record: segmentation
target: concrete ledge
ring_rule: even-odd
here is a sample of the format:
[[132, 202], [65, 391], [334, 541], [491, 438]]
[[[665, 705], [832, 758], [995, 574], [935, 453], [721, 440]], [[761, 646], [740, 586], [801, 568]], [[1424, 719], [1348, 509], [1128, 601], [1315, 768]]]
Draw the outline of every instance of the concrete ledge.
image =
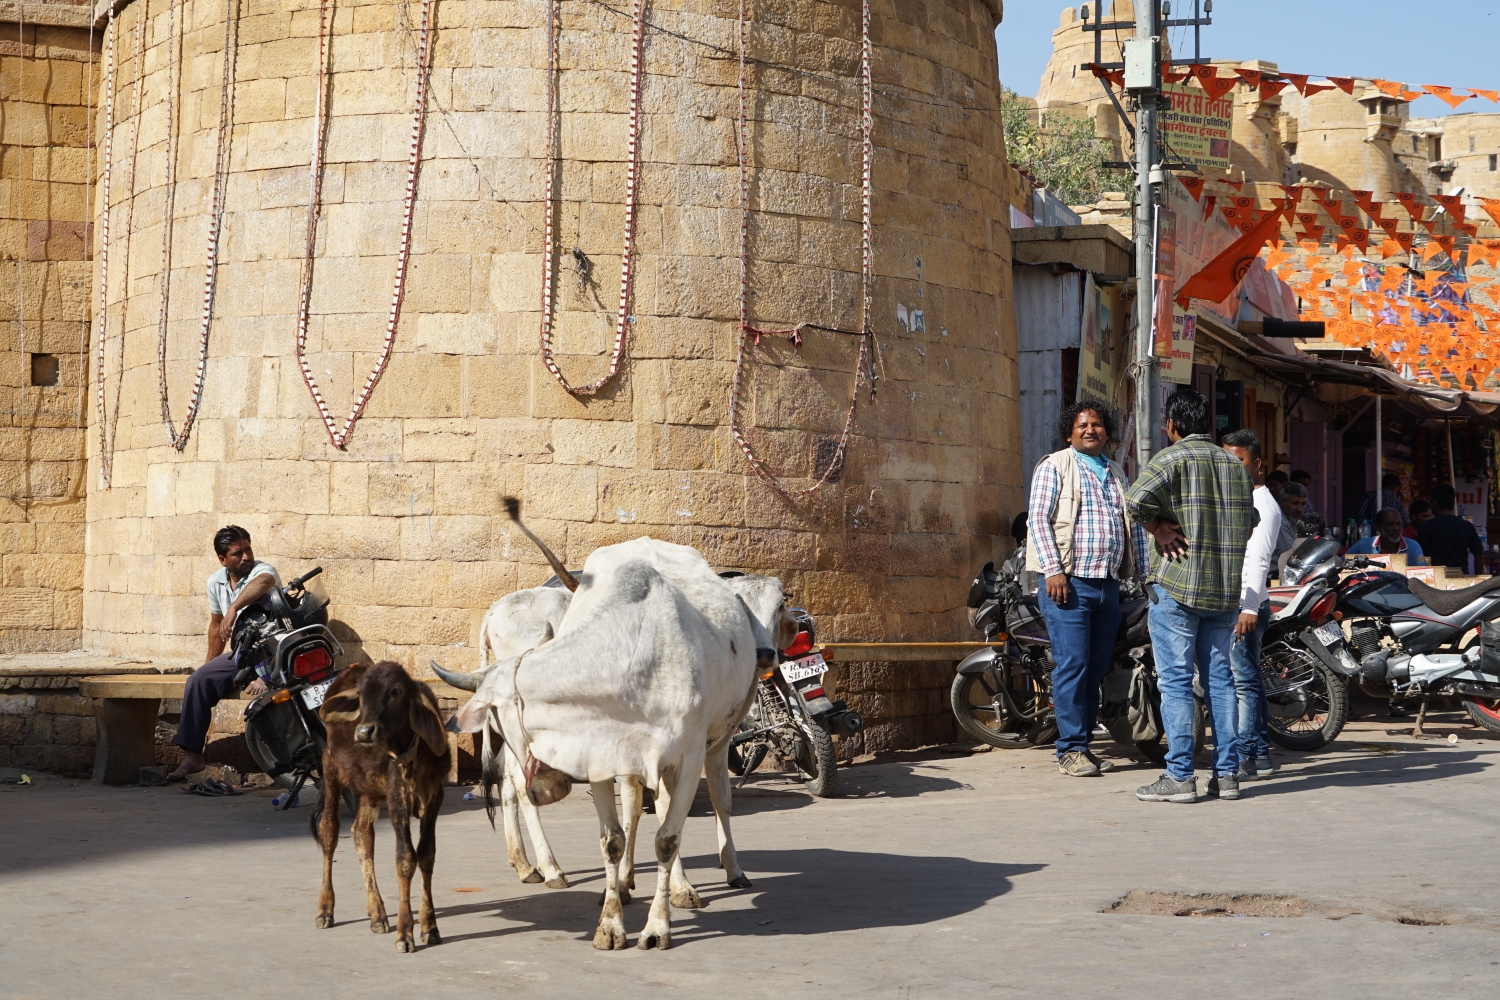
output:
[[912, 662], [959, 661], [975, 652], [991, 648], [995, 644], [982, 642], [915, 642], [911, 643], [831, 643], [820, 646], [819, 651], [829, 663], [867, 662]]
[[1066, 264], [1083, 271], [1109, 275], [1129, 275], [1133, 269], [1134, 244], [1109, 225], [1090, 225], [1037, 227], [1010, 230], [1014, 263], [1035, 265], [1052, 264]]
[[77, 4], [28, 2], [23, 5], [13, 0], [0, 0], [0, 23], [61, 27], [89, 28], [90, 19], [90, 7], [85, 4]]

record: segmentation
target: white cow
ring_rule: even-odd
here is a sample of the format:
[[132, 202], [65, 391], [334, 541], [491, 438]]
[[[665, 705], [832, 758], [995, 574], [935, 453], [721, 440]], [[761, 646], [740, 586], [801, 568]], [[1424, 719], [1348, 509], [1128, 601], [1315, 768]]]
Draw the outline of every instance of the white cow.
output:
[[[774, 664], [776, 647], [789, 624], [781, 613], [781, 584], [771, 577], [740, 577], [734, 587], [718, 577], [695, 549], [645, 538], [596, 550], [586, 562], [579, 585], [553, 639], [524, 654], [497, 662], [455, 719], [465, 731], [477, 731], [494, 712], [507, 744], [524, 763], [521, 776], [531, 801], [540, 806], [566, 796], [574, 780], [591, 782], [607, 876], [604, 904], [594, 943], [601, 950], [626, 947], [621, 902], [628, 867], [625, 836], [614, 804], [614, 778], [637, 779], [658, 790], [659, 831], [655, 839], [659, 875], [650, 915], [638, 945], [664, 948], [670, 945], [669, 887], [679, 896], [680, 834], [700, 773], [706, 767], [720, 833], [720, 859], [730, 884], [747, 884], [736, 859], [729, 823], [728, 743], [754, 692], [758, 667]], [[678, 905], [697, 905], [696, 892]]]

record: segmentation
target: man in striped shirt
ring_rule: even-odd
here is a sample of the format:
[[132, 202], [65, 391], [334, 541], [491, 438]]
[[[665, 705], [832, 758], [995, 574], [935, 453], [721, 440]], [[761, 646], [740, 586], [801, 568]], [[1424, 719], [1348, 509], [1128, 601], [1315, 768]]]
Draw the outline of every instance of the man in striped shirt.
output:
[[1165, 430], [1173, 445], [1156, 453], [1126, 497], [1128, 515], [1157, 537], [1156, 555], [1153, 559], [1149, 624], [1168, 745], [1166, 771], [1159, 780], [1136, 791], [1142, 801], [1193, 802], [1197, 797], [1193, 765], [1196, 704], [1192, 684], [1196, 664], [1215, 734], [1214, 775], [1208, 782], [1208, 793], [1226, 799], [1238, 799], [1237, 696], [1230, 656], [1241, 597], [1242, 569], [1247, 547], [1258, 516], [1252, 501], [1252, 482], [1243, 465], [1211, 440], [1208, 400], [1185, 386], [1167, 400]]
[[1038, 590], [1038, 603], [1047, 626], [1053, 662], [1052, 693], [1058, 734], [1055, 745], [1061, 773], [1072, 776], [1096, 776], [1109, 767], [1087, 748], [1099, 713], [1099, 686], [1110, 665], [1120, 620], [1119, 580], [1133, 578], [1146, 549], [1142, 528], [1129, 525], [1124, 515], [1124, 491], [1128, 484], [1121, 469], [1102, 454], [1114, 431], [1107, 407], [1085, 400], [1065, 410], [1059, 423], [1060, 436], [1069, 446], [1044, 458], [1035, 469], [1028, 512], [1029, 536], [1027, 569], [1045, 578]]

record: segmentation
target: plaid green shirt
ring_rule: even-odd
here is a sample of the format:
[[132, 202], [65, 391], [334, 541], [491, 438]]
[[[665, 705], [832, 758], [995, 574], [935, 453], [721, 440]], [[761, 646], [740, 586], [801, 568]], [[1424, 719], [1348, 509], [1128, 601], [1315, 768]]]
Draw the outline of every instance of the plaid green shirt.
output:
[[1126, 496], [1126, 511], [1130, 519], [1144, 523], [1160, 518], [1179, 523], [1189, 545], [1185, 556], [1174, 561], [1163, 559], [1158, 545], [1152, 545], [1151, 574], [1176, 602], [1198, 609], [1216, 611], [1238, 608], [1242, 566], [1249, 538], [1258, 519], [1252, 500], [1253, 484], [1243, 465], [1205, 435], [1190, 435], [1155, 455]]

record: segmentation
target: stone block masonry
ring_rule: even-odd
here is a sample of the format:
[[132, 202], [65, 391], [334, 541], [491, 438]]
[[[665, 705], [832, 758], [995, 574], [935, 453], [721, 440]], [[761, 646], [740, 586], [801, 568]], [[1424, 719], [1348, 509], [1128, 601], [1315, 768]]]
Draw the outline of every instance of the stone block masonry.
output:
[[[85, 8], [67, 4], [26, 4], [24, 24], [15, 21], [16, 5], [10, 5], [0, 21], [0, 252], [0, 654], [21, 650], [69, 650], [80, 646], [82, 622], [86, 398], [91, 230], [86, 193], [89, 175], [88, 112], [90, 85], [98, 82], [96, 58], [90, 47]], [[63, 727], [68, 738], [75, 736], [72, 725]]]
[[[180, 127], [166, 352], [172, 413], [184, 411], [193, 380], [220, 89], [221, 7], [179, 8], [181, 78], [167, 80], [167, 0], [133, 0], [118, 17], [106, 388], [114, 475], [102, 489], [98, 427], [89, 434], [88, 521], [82, 592], [83, 643], [90, 649], [185, 666], [202, 660], [212, 531], [239, 522], [285, 577], [323, 565], [336, 631], [350, 656], [390, 657], [421, 673], [432, 658], [450, 667], [477, 667], [478, 621], [493, 599], [551, 575], [536, 549], [507, 523], [498, 498], [520, 496], [529, 524], [575, 567], [597, 546], [645, 534], [700, 547], [717, 566], [776, 574], [820, 622], [820, 637], [853, 641], [967, 639], [962, 597], [975, 567], [1000, 555], [1005, 526], [1021, 506], [1005, 171], [991, 5], [975, 0], [878, 0], [874, 5], [873, 328], [880, 347], [878, 397], [861, 394], [846, 466], [822, 491], [789, 505], [750, 474], [726, 426], [738, 307], [735, 8], [702, 0], [647, 7], [634, 286], [621, 376], [587, 400], [564, 393], [538, 357], [547, 45], [541, 0], [435, 0], [434, 57], [406, 298], [392, 360], [346, 450], [331, 447], [292, 356], [313, 127], [316, 5], [280, 0], [241, 7], [226, 214], [202, 411], [182, 453], [168, 446], [157, 387], [158, 266], [166, 168], [165, 95], [175, 86]], [[761, 0], [750, 5], [750, 317], [756, 325], [858, 328], [860, 246], [860, 4], [855, 0]], [[308, 361], [340, 421], [379, 352], [397, 252], [416, 60], [415, 6], [340, 2], [332, 18], [330, 121], [308, 327]], [[575, 385], [599, 376], [611, 353], [622, 245], [630, 20], [595, 3], [561, 2], [555, 343], [559, 365]], [[751, 349], [742, 398], [749, 440], [792, 489], [822, 475], [844, 423], [858, 341], [846, 335], [809, 329], [800, 348], [769, 338]], [[953, 738], [942, 702], [951, 667], [869, 665], [841, 682], [873, 725], [867, 745], [883, 749]], [[135, 25], [143, 15], [146, 53], [134, 191], [126, 185]], [[39, 563], [17, 579], [64, 579]]]

